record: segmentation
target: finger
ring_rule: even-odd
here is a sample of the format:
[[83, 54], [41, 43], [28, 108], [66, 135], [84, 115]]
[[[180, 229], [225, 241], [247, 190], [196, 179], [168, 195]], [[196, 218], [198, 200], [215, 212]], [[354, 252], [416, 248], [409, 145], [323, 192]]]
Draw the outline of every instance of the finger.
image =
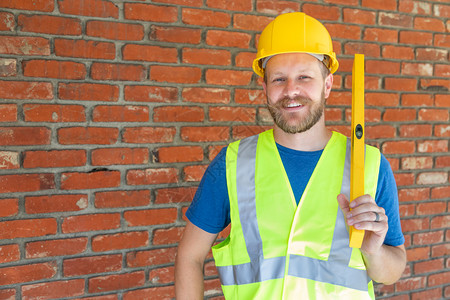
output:
[[349, 204], [349, 200], [347, 198], [344, 194], [340, 194], [337, 196], [337, 200], [339, 205], [341, 209], [344, 213], [345, 216], [350, 210]]
[[356, 207], [364, 204], [368, 204], [370, 203], [375, 204], [375, 200], [370, 195], [366, 194], [364, 195], [363, 195], [354, 199], [355, 200], [351, 201], [350, 206], [351, 208], [355, 208]]
[[[349, 225], [355, 225], [361, 223], [367, 222], [380, 223], [384, 222], [387, 223], [387, 217], [383, 212], [369, 211], [364, 212], [359, 214], [355, 214], [354, 215], [353, 210], [347, 220]], [[377, 217], [378, 214], [378, 219]]]

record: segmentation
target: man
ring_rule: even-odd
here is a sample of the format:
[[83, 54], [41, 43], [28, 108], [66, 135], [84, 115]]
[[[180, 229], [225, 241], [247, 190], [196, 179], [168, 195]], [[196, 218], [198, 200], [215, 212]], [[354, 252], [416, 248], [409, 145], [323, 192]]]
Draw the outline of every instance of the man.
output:
[[[206, 172], [186, 216], [189, 220], [179, 246], [176, 264], [176, 293], [178, 299], [203, 299], [203, 269], [204, 261], [219, 232], [231, 222], [230, 237], [212, 248], [225, 299], [374, 299], [373, 281], [390, 285], [398, 280], [406, 265], [404, 241], [400, 226], [396, 185], [388, 162], [374, 147], [366, 146], [365, 189], [366, 194], [348, 204], [350, 149], [349, 140], [341, 134], [329, 131], [325, 126], [324, 113], [325, 99], [329, 96], [338, 64], [328, 32], [320, 22], [302, 13], [287, 13], [279, 16], [267, 26], [261, 35], [253, 70], [264, 79], [263, 87], [267, 98], [267, 106], [274, 120], [273, 129], [231, 144], [219, 153]], [[349, 248], [348, 225], [366, 231], [361, 249]]]

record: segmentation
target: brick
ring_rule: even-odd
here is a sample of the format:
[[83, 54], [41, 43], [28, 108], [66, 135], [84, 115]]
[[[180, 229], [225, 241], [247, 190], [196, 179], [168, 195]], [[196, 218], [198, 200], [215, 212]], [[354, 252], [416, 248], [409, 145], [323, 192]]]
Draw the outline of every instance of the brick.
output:
[[132, 190], [128, 191], [115, 191], [99, 192], [95, 193], [95, 208], [106, 208], [129, 207], [146, 206], [150, 204], [151, 195], [149, 190]]
[[[235, 66], [239, 67], [250, 68], [251, 68], [253, 61], [255, 57], [255, 53], [251, 52], [239, 52], [235, 57]], [[337, 80], [337, 76], [333, 79], [336, 81]]]
[[365, 63], [366, 72], [369, 74], [389, 74], [393, 75], [396, 74], [400, 74], [400, 63], [396, 62], [389, 61], [369, 60], [368, 59]]
[[130, 85], [124, 87], [124, 97], [126, 101], [145, 102], [154, 102], [169, 103], [176, 102], [178, 98], [178, 92], [177, 88], [166, 87], [150, 86], [128, 86]]
[[419, 120], [422, 121], [448, 121], [449, 119], [449, 112], [448, 110], [440, 109], [420, 109], [419, 112]]
[[151, 143], [149, 144], [158, 143], [171, 143], [174, 139], [177, 130], [173, 127], [129, 127], [124, 129], [123, 136], [123, 142], [128, 143], [144, 144]]
[[385, 0], [362, 0], [362, 6], [365, 7], [373, 9], [383, 10], [387, 10], [396, 11], [397, 9], [397, 1], [393, 0], [383, 1]]
[[288, 12], [294, 12], [301, 11], [300, 9], [300, 5], [299, 3], [295, 3], [288, 1], [280, 1], [262, 0], [258, 0], [256, 4], [256, 10], [259, 12], [273, 15], [277, 15]]
[[387, 142], [383, 143], [382, 148], [382, 152], [385, 154], [403, 154], [414, 153], [416, 148], [415, 147], [415, 143], [412, 141], [389, 141], [391, 142]]
[[161, 245], [174, 244], [178, 243], [181, 239], [182, 235], [184, 231], [184, 227], [171, 227], [173, 228], [165, 229], [155, 229], [153, 232], [153, 244], [156, 245]]
[[113, 64], [102, 63], [98, 63], [94, 62], [91, 67], [91, 78], [95, 80], [109, 80], [118, 81], [116, 80], [125, 81], [141, 81], [145, 80], [147, 75], [144, 67], [140, 65]]
[[400, 128], [400, 137], [428, 137], [432, 135], [432, 126], [427, 124], [425, 125], [417, 124], [419, 125], [413, 125], [407, 124], [409, 125], [401, 125]]
[[53, 99], [53, 88], [51, 83], [45, 82], [35, 82], [27, 81], [29, 82], [13, 81], [0, 81], [0, 98], [5, 99], [30, 99], [37, 100], [35, 99], [45, 100], [49, 100]]
[[[330, 34], [334, 39], [342, 38], [354, 40], [360, 40], [361, 38], [361, 28], [358, 26], [353, 25], [335, 24], [326, 24], [325, 28], [326, 27]], [[336, 51], [335, 47], [332, 48]]]
[[449, 90], [450, 88], [450, 80], [438, 79], [420, 79], [420, 85], [421, 89], [428, 90], [435, 90], [433, 89], [442, 90]]
[[58, 256], [67, 256], [79, 254], [84, 253], [87, 249], [88, 239], [85, 237], [80, 237], [78, 238], [62, 239], [54, 240], [50, 240], [31, 242], [26, 243], [25, 248], [25, 258], [38, 258]]
[[384, 58], [394, 59], [409, 60], [413, 60], [414, 58], [414, 50], [412, 47], [400, 46], [387, 45], [383, 46], [381, 51], [383, 59]]
[[183, 59], [183, 63], [191, 64], [214, 65], [231, 65], [231, 55], [229, 51], [227, 50], [202, 49], [184, 48], [182, 54]]
[[111, 255], [107, 255], [84, 257], [68, 259], [64, 259], [63, 264], [64, 276], [68, 277], [108, 272], [119, 271], [122, 269], [122, 254], [115, 254]]
[[123, 59], [125, 60], [146, 61], [157, 62], [176, 63], [178, 60], [178, 54], [175, 48], [162, 47], [156, 46], [140, 45], [128, 44], [123, 47], [122, 52]]
[[418, 48], [416, 51], [416, 59], [418, 60], [433, 61], [439, 61], [446, 62], [447, 60], [448, 51], [446, 50], [430, 48]]
[[395, 128], [393, 126], [389, 125], [377, 125], [373, 126], [366, 126], [366, 138], [370, 140], [371, 139], [392, 138], [396, 136]]
[[378, 25], [385, 26], [393, 27], [397, 27], [412, 28], [413, 26], [413, 19], [411, 16], [403, 14], [380, 12], [378, 18]]
[[233, 17], [233, 27], [237, 29], [241, 29], [244, 30], [261, 32], [274, 18], [272, 17], [260, 16], [241, 14], [235, 14]]
[[[0, 222], [0, 239], [13, 239], [18, 238], [37, 237], [49, 235], [56, 234], [57, 228], [56, 219], [50, 218], [45, 218], [41, 219], [25, 219], [8, 221], [4, 221]], [[1, 277], [1, 271], [0, 274]]]
[[116, 187], [120, 186], [120, 171], [94, 171], [92, 172], [85, 173], [73, 172], [66, 172], [61, 174], [61, 189], [64, 190], [90, 189], [105, 188], [112, 187]]
[[191, 202], [195, 194], [197, 187], [179, 187], [175, 188], [157, 189], [156, 194], [155, 204], [178, 203], [182, 203], [186, 202], [187, 203]]
[[180, 43], [195, 44], [199, 44], [201, 40], [201, 30], [197, 29], [180, 27], [172, 27], [152, 26], [151, 31], [149, 37], [152, 40], [164, 42]]
[[272, 128], [272, 126], [265, 126], [257, 125], [253, 126], [249, 125], [246, 125], [242, 126], [234, 126], [232, 130], [232, 135], [233, 139], [242, 139], [249, 136], [258, 134], [264, 131], [268, 130]]
[[176, 146], [174, 147], [164, 147], [156, 149], [157, 162], [162, 163], [188, 162], [202, 161], [204, 156], [203, 153], [203, 148], [199, 146]]
[[412, 277], [414, 278], [409, 278], [401, 279], [395, 284], [396, 290], [397, 292], [401, 292], [415, 290], [422, 289], [426, 287], [427, 278], [425, 277]]
[[84, 279], [74, 279], [76, 280], [55, 281], [22, 286], [22, 299], [26, 300], [29, 299], [53, 299], [69, 297], [75, 296], [79, 296], [84, 294], [84, 289], [85, 283]]
[[413, 31], [400, 31], [399, 38], [400, 43], [406, 44], [421, 45], [425, 45], [430, 46], [432, 45], [433, 35], [432, 33]]
[[27, 214], [53, 213], [54, 212], [79, 211], [88, 208], [88, 196], [85, 194], [67, 194], [65, 195], [59, 195], [37, 196], [29, 196], [25, 197], [25, 210]]
[[193, 166], [187, 166], [183, 168], [184, 180], [184, 181], [189, 182], [199, 182], [203, 176], [207, 168], [207, 165], [197, 165]]
[[250, 0], [206, 0], [206, 5], [209, 7], [227, 10], [238, 11], [251, 11], [252, 9], [252, 1]]
[[408, 249], [406, 250], [407, 256], [408, 261], [415, 261], [429, 259], [430, 257], [430, 247], [428, 246], [424, 246], [426, 247], [417, 247], [410, 249]]
[[1, 289], [0, 292], [0, 298], [6, 300], [15, 300], [16, 298], [16, 290], [14, 289]]
[[88, 144], [97, 144], [102, 145], [115, 144], [118, 138], [119, 132], [117, 128], [95, 127], [70, 127], [66, 128], [62, 128], [58, 129], [58, 139], [59, 143], [65, 145]]
[[165, 264], [174, 263], [177, 249], [176, 247], [169, 247], [171, 248], [166, 248], [149, 250], [129, 252], [126, 256], [127, 266], [131, 268], [143, 267], [148, 266], [155, 266]]
[[221, 88], [199, 88], [194, 87], [190, 88], [184, 88], [182, 92], [182, 97], [183, 101], [187, 102], [204, 103], [220, 103], [225, 104], [230, 102], [231, 94], [229, 90]]
[[409, 201], [419, 201], [428, 200], [430, 196], [430, 189], [428, 188], [409, 188], [407, 189], [403, 189], [399, 190], [399, 201], [402, 202]]
[[210, 69], [206, 71], [206, 83], [214, 85], [221, 85], [225, 86], [234, 85], [246, 86], [250, 84], [253, 73], [250, 71], [242, 71], [226, 70]]
[[417, 215], [429, 215], [438, 214], [446, 210], [446, 203], [440, 202], [429, 202], [425, 203], [420, 203], [418, 204], [416, 209]]
[[56, 275], [57, 271], [57, 266], [56, 262], [52, 261], [51, 262], [31, 264], [10, 267], [0, 268], [0, 281], [3, 285], [7, 285], [34, 281], [52, 278]]
[[433, 96], [429, 94], [403, 94], [401, 103], [403, 107], [406, 106], [432, 106], [433, 104]]
[[115, 44], [108, 42], [103, 42], [87, 40], [79, 40], [59, 39], [55, 39], [54, 42], [55, 55], [65, 57], [87, 58], [94, 59], [115, 59]]
[[433, 274], [428, 277], [428, 282], [429, 286], [433, 286], [449, 284], [447, 283], [450, 282], [450, 272], [448, 271], [446, 272], [435, 274]]
[[304, 4], [302, 7], [302, 11], [309, 15], [322, 21], [325, 20], [337, 21], [340, 17], [340, 10], [338, 7], [330, 5], [308, 4]]
[[30, 192], [44, 190], [50, 190], [55, 188], [54, 174], [43, 173], [41, 174], [27, 174], [5, 175], [0, 175], [0, 193]]
[[244, 122], [255, 122], [256, 116], [256, 112], [255, 108], [241, 107], [209, 107], [209, 115], [210, 121], [215, 122], [227, 122], [231, 121]]
[[201, 69], [192, 67], [163, 66], [150, 66], [150, 80], [158, 82], [168, 82], [188, 84], [191, 83], [196, 83], [200, 82], [201, 78]]
[[401, 216], [404, 217], [414, 216], [415, 214], [415, 205], [413, 204], [409, 204], [405, 205], [400, 205], [399, 207], [399, 211]]
[[436, 64], [434, 74], [439, 77], [449, 77], [450, 75], [450, 65]]
[[4, 12], [0, 12], [0, 31], [14, 31], [16, 26], [16, 22], [15, 21], [14, 16], [12, 13]]
[[139, 24], [132, 24], [115, 22], [95, 21], [88, 21], [86, 24], [86, 35], [89, 36], [97, 37], [114, 40], [127, 41], [141, 41], [144, 37], [144, 29], [143, 25]]
[[401, 159], [401, 163], [402, 169], [408, 170], [421, 169], [431, 169], [433, 166], [433, 158], [431, 157], [407, 157]]
[[185, 106], [161, 106], [153, 108], [153, 118], [154, 122], [200, 122], [204, 121], [204, 112], [203, 108], [199, 107]]
[[16, 198], [6, 198], [4, 199], [0, 199], [0, 205], [2, 208], [2, 210], [0, 212], [0, 217], [7, 217], [17, 215], [17, 214], [19, 210], [18, 199]]
[[448, 34], [436, 34], [434, 40], [434, 46], [439, 47], [449, 47], [450, 45], [450, 39], [448, 36]]
[[59, 83], [58, 88], [59, 98], [63, 100], [70, 100], [93, 101], [103, 101], [114, 102], [118, 101], [119, 95], [119, 87], [114, 85], [99, 84], [85, 83]]
[[174, 183], [178, 182], [178, 173], [177, 169], [173, 168], [147, 168], [149, 169], [137, 170], [139, 169], [133, 170], [129, 170], [126, 175], [126, 180], [128, 185], [144, 185], [161, 184]]
[[420, 30], [433, 31], [438, 31], [445, 32], [445, 24], [440, 20], [436, 18], [424, 17], [416, 17], [414, 20], [414, 29]]
[[176, 4], [186, 6], [202, 7], [203, 5], [203, 0], [154, 0], [153, 2], [165, 3], [172, 4]]
[[31, 2], [27, 1], [24, 2], [20, 1], [2, 1], [1, 6], [2, 7], [14, 9], [25, 10], [35, 11], [52, 12], [54, 9], [54, 1], [50, 0], [35, 0]]
[[224, 28], [229, 26], [231, 22], [231, 18], [229, 14], [224, 12], [207, 10], [202, 9], [182, 8], [182, 19], [183, 23], [190, 25], [197, 25], [207, 27], [219, 27]]
[[206, 44], [213, 46], [225, 47], [242, 48], [246, 49], [249, 48], [251, 37], [249, 34], [241, 32], [233, 32], [218, 30], [208, 30], [206, 34]]
[[31, 77], [60, 78], [58, 79], [85, 79], [86, 75], [86, 68], [84, 64], [80, 63], [67, 61], [45, 60], [30, 60], [23, 62], [23, 72], [24, 76]]
[[399, 122], [412, 121], [416, 119], [416, 110], [414, 109], [386, 109], [386, 110], [383, 115], [383, 120], [389, 122]]
[[409, 186], [414, 184], [415, 177], [413, 173], [395, 173], [394, 176], [397, 186]]
[[432, 257], [436, 257], [445, 256], [448, 252], [449, 254], [450, 248], [450, 244], [448, 243], [440, 245], [432, 246]]
[[442, 288], [430, 289], [429, 287], [427, 290], [419, 292], [415, 292], [411, 294], [411, 300], [421, 300], [419, 299], [435, 300], [442, 299]]
[[[428, 245], [432, 244], [441, 243], [443, 240], [443, 232], [441, 231], [434, 231], [432, 232], [428, 232], [413, 234], [413, 244], [416, 245]], [[425, 264], [430, 262], [431, 261], [426, 261]]]
[[[450, 16], [450, 7], [447, 5], [437, 5], [433, 7], [434, 9], [434, 13], [438, 16], [446, 18], [449, 18]], [[445, 1], [441, 1], [439, 2], [443, 2]]]
[[[337, 122], [342, 120], [342, 109], [338, 108], [335, 109], [331, 108], [325, 108], [325, 113], [324, 111], [325, 119], [328, 122]], [[272, 120], [270, 114], [267, 114], [267, 110], [264, 112], [260, 111], [259, 116], [260, 118], [261, 116], [261, 114], [264, 113], [264, 119], [262, 120], [268, 121]]]
[[17, 244], [11, 244], [9, 245], [1, 245], [0, 248], [0, 262], [1, 264], [20, 260], [20, 252], [19, 245]]
[[127, 226], [133, 227], [134, 226], [146, 226], [175, 223], [177, 216], [177, 210], [174, 208], [168, 208], [164, 209], [151, 209], [136, 211], [138, 210], [128, 211], [124, 211], [124, 218], [127, 223]]
[[17, 60], [15, 59], [0, 58], [0, 77], [13, 77], [17, 75]]
[[426, 172], [418, 174], [417, 179], [417, 184], [425, 185], [434, 184], [445, 184], [448, 180], [448, 173], [446, 172]]
[[149, 281], [153, 284], [173, 284], [175, 276], [174, 268], [173, 266], [171, 267], [167, 267], [154, 269], [150, 270], [149, 275]]
[[444, 168], [450, 166], [450, 156], [443, 156], [439, 157], [436, 157], [436, 161], [435, 163], [437, 168]]
[[[399, 97], [397, 94], [391, 93], [367, 93], [365, 98], [366, 105], [369, 106], [386, 107], [390, 107], [390, 106], [394, 107], [398, 106], [399, 102]], [[351, 104], [351, 99], [350, 102], [344, 104]]]
[[24, 104], [23, 106], [24, 118], [26, 122], [46, 122], [51, 123], [74, 122], [86, 122], [85, 109], [82, 105], [69, 105], [47, 104]]
[[266, 97], [263, 90], [259, 89], [260, 90], [237, 89], [235, 89], [235, 102], [241, 104], [265, 104], [266, 102]]
[[44, 38], [39, 37], [5, 36], [0, 36], [0, 54], [19, 55], [23, 56], [38, 55], [46, 56], [50, 55], [50, 47], [49, 40]]
[[435, 95], [435, 106], [440, 107], [446, 107], [450, 106], [450, 100], [448, 96], [446, 95]]
[[149, 4], [131, 3], [124, 3], [124, 13], [125, 19], [134, 20], [148, 21], [153, 22], [158, 22], [173, 23], [177, 21], [178, 17], [178, 8], [171, 6], [162, 6]]
[[103, 106], [96, 106], [93, 111], [93, 121], [96, 122], [145, 122], [149, 121], [149, 108], [145, 106], [112, 106], [107, 105]]
[[419, 274], [431, 272], [441, 270], [444, 268], [444, 262], [442, 258], [438, 259], [430, 260], [423, 262], [416, 262], [414, 265], [414, 270], [415, 274]]
[[149, 234], [146, 230], [142, 232], [125, 232], [109, 235], [101, 235], [95, 236], [92, 240], [92, 250], [95, 252], [103, 252], [115, 250], [136, 248], [148, 246], [149, 242]]
[[368, 43], [364, 43], [350, 42], [345, 44], [344, 49], [345, 54], [348, 54], [353, 55], [357, 53], [364, 53], [366, 57], [380, 57], [380, 47], [376, 44]]
[[145, 284], [145, 271], [136, 271], [136, 272], [121, 274], [104, 276], [92, 278], [88, 279], [89, 293], [96, 293], [115, 290], [131, 289], [132, 288], [142, 286]]
[[181, 137], [183, 141], [192, 142], [201, 142], [220, 141], [224, 141], [228, 140], [229, 136], [229, 131], [228, 127], [217, 126], [213, 127], [181, 127]]
[[108, 214], [104, 214], [98, 214], [80, 215], [67, 217], [63, 219], [61, 229], [62, 227], [62, 233], [71, 233], [82, 232], [117, 229], [120, 228], [120, 213], [112, 213]]
[[[437, 216], [431, 219], [431, 228], [433, 229], [448, 228], [450, 224], [450, 215], [446, 214], [448, 215], [442, 216]], [[445, 203], [441, 203], [444, 204], [445, 207], [445, 205]], [[444, 209], [443, 211], [445, 211], [445, 208]]]
[[399, 4], [399, 11], [402, 12], [406, 12], [416, 14], [430, 14], [431, 12], [431, 4], [420, 1], [414, 1], [408, 0], [410, 1], [401, 1]]
[[117, 5], [112, 2], [104, 0], [78, 0], [72, 1], [58, 0], [58, 7], [60, 12], [64, 14], [80, 15], [87, 16], [107, 18], [112, 17], [110, 18], [119, 18], [119, 9]]
[[402, 66], [402, 74], [407, 75], [428, 76], [432, 76], [433, 74], [433, 68], [432, 64], [420, 63], [403, 63]]
[[448, 152], [448, 142], [445, 140], [426, 140], [428, 141], [424, 141], [418, 142], [417, 149], [417, 151], [421, 153], [440, 152]]
[[18, 16], [18, 25], [21, 31], [26, 32], [31, 32], [48, 34], [61, 35], [81, 35], [82, 32], [80, 20], [73, 18], [69, 18], [56, 16], [44, 15], [26, 15], [22, 14]]
[[437, 187], [432, 189], [432, 199], [443, 199], [447, 197], [449, 190], [450, 192], [450, 187]]
[[18, 114], [17, 105], [15, 104], [0, 104], [0, 122], [16, 122], [17, 120], [17, 112]]
[[345, 23], [352, 23], [370, 25], [375, 25], [376, 23], [376, 13], [371, 11], [367, 11], [359, 9], [348, 8], [344, 8], [343, 11], [343, 19]]
[[147, 164], [149, 161], [149, 152], [148, 148], [105, 148], [101, 149], [96, 149], [92, 150], [91, 155], [92, 162], [91, 163], [93, 166], [98, 165], [104, 166], [107, 165], [120, 165], [143, 164]]
[[62, 167], [85, 166], [87, 159], [85, 150], [51, 150], [47, 151], [24, 151], [23, 166], [25, 168], [35, 168]]
[[417, 89], [417, 80], [413, 78], [385, 78], [385, 87], [387, 90], [404, 91], [416, 91]]
[[158, 286], [160, 287], [155, 287], [130, 291], [124, 293], [123, 300], [144, 299], [148, 299], [152, 298], [159, 299], [171, 299], [175, 298], [175, 291], [174, 286]]
[[[398, 34], [397, 30], [386, 29], [382, 28], [366, 28], [363, 35], [364, 40], [376, 42], [394, 43], [398, 43]], [[345, 11], [344, 9], [344, 13], [345, 15]]]

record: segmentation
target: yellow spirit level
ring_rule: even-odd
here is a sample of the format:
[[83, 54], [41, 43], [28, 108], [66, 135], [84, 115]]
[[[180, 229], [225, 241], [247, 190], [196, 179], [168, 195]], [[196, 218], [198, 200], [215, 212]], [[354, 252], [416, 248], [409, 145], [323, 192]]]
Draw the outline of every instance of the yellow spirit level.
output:
[[[364, 55], [360, 54], [355, 54], [352, 72], [352, 108], [351, 127], [352, 131], [351, 140], [351, 167], [350, 190], [350, 201], [351, 201], [360, 196], [364, 195], [364, 165], [365, 153], [364, 138], [365, 134], [364, 129]], [[355, 248], [360, 248], [364, 237], [364, 230], [359, 230], [351, 226], [350, 229], [350, 241], [349, 246]]]

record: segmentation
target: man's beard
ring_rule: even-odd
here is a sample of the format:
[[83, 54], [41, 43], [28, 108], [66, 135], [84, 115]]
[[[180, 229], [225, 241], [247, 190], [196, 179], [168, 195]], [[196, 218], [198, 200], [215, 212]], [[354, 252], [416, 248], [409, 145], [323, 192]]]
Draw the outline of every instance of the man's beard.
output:
[[[325, 96], [322, 90], [321, 98], [318, 103], [314, 103], [312, 100], [300, 97], [290, 98], [286, 97], [274, 104], [270, 104], [267, 98], [267, 106], [270, 113], [276, 125], [285, 132], [290, 134], [301, 133], [306, 131], [312, 128], [321, 118], [323, 114], [325, 103]], [[301, 117], [297, 116], [297, 112], [290, 113], [282, 110], [290, 101], [294, 101], [304, 106], [312, 104], [309, 108], [306, 116]], [[295, 119], [295, 123], [291, 124], [293, 119]]]

